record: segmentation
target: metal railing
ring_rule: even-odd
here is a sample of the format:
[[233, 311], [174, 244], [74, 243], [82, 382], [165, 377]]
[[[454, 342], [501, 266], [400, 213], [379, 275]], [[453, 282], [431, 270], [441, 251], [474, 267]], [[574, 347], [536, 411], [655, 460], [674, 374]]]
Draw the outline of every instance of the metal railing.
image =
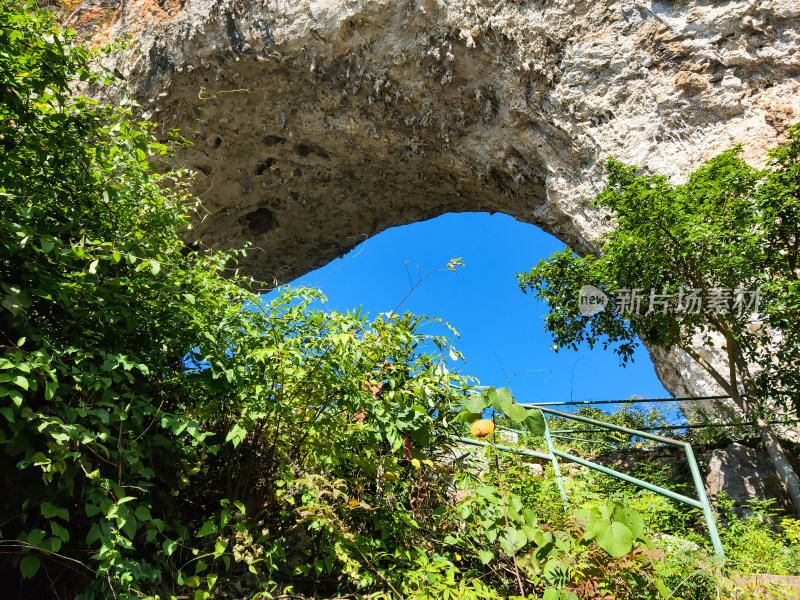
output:
[[[580, 465], [638, 486], [663, 496], [702, 510], [714, 551], [719, 557], [724, 558], [724, 553], [714, 517], [705, 489], [703, 480], [691, 445], [687, 442], [635, 429], [603, 422], [598, 420], [553, 409], [544, 404], [519, 404], [527, 409], [539, 409], [545, 416], [545, 441], [548, 453], [519, 449], [503, 445], [496, 445], [498, 450], [550, 461], [553, 467], [562, 500], [566, 506], [569, 501], [564, 487], [558, 458], [566, 459]], [[549, 414], [564, 419], [576, 420], [596, 427], [598, 431], [611, 430], [672, 446], [682, 448], [685, 452], [697, 494], [697, 500], [643, 480], [554, 448], [546, 416]], [[493, 446], [493, 444], [452, 435], [453, 440], [476, 446]]]

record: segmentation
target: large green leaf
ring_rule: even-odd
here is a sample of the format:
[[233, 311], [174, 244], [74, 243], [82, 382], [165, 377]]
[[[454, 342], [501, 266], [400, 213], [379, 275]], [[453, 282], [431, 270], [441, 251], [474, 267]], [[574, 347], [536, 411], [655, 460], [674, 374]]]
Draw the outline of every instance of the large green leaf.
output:
[[23, 578], [29, 579], [33, 577], [39, 569], [41, 562], [38, 557], [31, 555], [25, 555], [21, 560], [19, 566]]
[[533, 435], [538, 436], [543, 436], [546, 430], [545, 417], [541, 410], [537, 409], [522, 409], [527, 411], [527, 417], [524, 424]]
[[638, 538], [641, 535], [644, 528], [644, 522], [640, 513], [633, 509], [627, 507], [619, 506], [614, 512], [613, 516], [614, 520], [621, 522], [629, 528], [634, 538]]
[[620, 522], [601, 519], [594, 525], [595, 539], [599, 546], [607, 552], [613, 557], [618, 558], [628, 553], [632, 550], [633, 544], [635, 537], [629, 527]]
[[511, 420], [516, 423], [521, 423], [525, 421], [528, 417], [527, 410], [521, 406], [515, 403], [506, 407], [504, 414]]
[[465, 406], [470, 413], [481, 413], [489, 406], [489, 402], [485, 393], [480, 393], [476, 394], [473, 394], [466, 399]]
[[499, 412], [504, 413], [509, 406], [513, 405], [514, 401], [512, 394], [508, 388], [489, 388], [487, 391], [487, 395], [493, 408]]

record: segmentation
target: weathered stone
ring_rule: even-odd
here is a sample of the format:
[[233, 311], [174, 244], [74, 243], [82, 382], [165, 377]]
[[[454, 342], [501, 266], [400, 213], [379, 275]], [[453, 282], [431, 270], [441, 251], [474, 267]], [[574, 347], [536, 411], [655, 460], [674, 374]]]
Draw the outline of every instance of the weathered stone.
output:
[[749, 502], [776, 499], [779, 506], [789, 507], [788, 499], [779, 479], [766, 453], [750, 448], [739, 443], [734, 443], [724, 449], [717, 449], [712, 451], [707, 461], [706, 492], [713, 500], [722, 490], [737, 506], [742, 506]]
[[[503, 212], [552, 233], [579, 252], [587, 252], [604, 227], [601, 213], [587, 203], [603, 185], [602, 161], [610, 155], [660, 173], [680, 175], [736, 142], [744, 142], [748, 158], [758, 161], [800, 115], [800, 41], [797, 0], [734, 0], [721, 4], [704, 0], [643, 4], [627, 0], [540, 2], [457, 0], [302, 0], [287, 2], [259, 0], [86, 0], [69, 19], [100, 42], [126, 34], [135, 38], [135, 48], [113, 57], [113, 66], [126, 76], [145, 113], [163, 135], [176, 128], [194, 145], [182, 151], [177, 162], [197, 172], [193, 191], [202, 198], [208, 216], [187, 235], [215, 247], [253, 245], [242, 267], [265, 282], [286, 282], [335, 258], [381, 230], [455, 211]], [[679, 353], [668, 355], [654, 348], [656, 371], [669, 391], [682, 395], [714, 394], [718, 389]]]
[[519, 441], [519, 436], [516, 432], [506, 431], [499, 431], [499, 437], [503, 444], [516, 445]]

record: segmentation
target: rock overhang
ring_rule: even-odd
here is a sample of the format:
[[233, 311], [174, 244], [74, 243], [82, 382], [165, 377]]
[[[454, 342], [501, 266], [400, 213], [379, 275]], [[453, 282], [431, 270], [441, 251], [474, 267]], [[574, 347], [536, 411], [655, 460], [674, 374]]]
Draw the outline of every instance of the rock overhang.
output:
[[[215, 248], [253, 244], [241, 266], [262, 281], [281, 284], [332, 260], [381, 230], [453, 212], [502, 212], [545, 229], [581, 253], [590, 252], [604, 225], [600, 214], [588, 203], [603, 185], [602, 162], [609, 156], [678, 178], [733, 143], [744, 142], [747, 157], [758, 162], [792, 122], [800, 120], [800, 8], [794, 0], [733, 0], [724, 4], [692, 1], [641, 4], [627, 1], [583, 2], [440, 0], [379, 1], [355, 0], [144, 0], [138, 1], [88, 0], [72, 17], [100, 41], [126, 34], [135, 37], [134, 47], [112, 58], [113, 65], [125, 75], [145, 114], [163, 135], [176, 128], [192, 144], [179, 152], [178, 163], [196, 172], [192, 190], [202, 200], [206, 216], [188, 236]], [[714, 385], [676, 358], [650, 350], [666, 388], [681, 395], [712, 392]]]

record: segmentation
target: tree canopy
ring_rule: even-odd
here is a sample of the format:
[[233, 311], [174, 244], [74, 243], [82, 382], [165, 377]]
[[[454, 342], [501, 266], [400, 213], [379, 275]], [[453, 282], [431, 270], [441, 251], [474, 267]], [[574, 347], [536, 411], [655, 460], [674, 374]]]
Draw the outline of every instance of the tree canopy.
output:
[[[553, 334], [556, 348], [599, 343], [614, 350], [623, 364], [631, 359], [637, 336], [647, 343], [668, 350], [676, 346], [690, 355], [734, 401], [749, 419], [761, 419], [776, 408], [800, 414], [800, 273], [797, 262], [800, 245], [800, 124], [787, 130], [785, 143], [770, 151], [766, 169], [754, 169], [741, 159], [739, 146], [720, 154], [689, 175], [685, 183], [675, 185], [664, 175], [637, 175], [637, 168], [612, 159], [606, 163], [607, 185], [594, 203], [605, 210], [610, 229], [599, 241], [597, 254], [582, 257], [569, 250], [560, 251], [517, 278], [523, 291], [530, 290], [550, 305], [545, 328]], [[714, 363], [696, 344], [716, 344], [728, 360]], [[581, 301], [593, 292], [583, 286], [593, 286], [602, 305], [588, 311]], [[796, 477], [788, 476], [790, 490], [800, 511], [800, 494]], [[778, 473], [785, 473], [787, 465], [780, 464]]]

